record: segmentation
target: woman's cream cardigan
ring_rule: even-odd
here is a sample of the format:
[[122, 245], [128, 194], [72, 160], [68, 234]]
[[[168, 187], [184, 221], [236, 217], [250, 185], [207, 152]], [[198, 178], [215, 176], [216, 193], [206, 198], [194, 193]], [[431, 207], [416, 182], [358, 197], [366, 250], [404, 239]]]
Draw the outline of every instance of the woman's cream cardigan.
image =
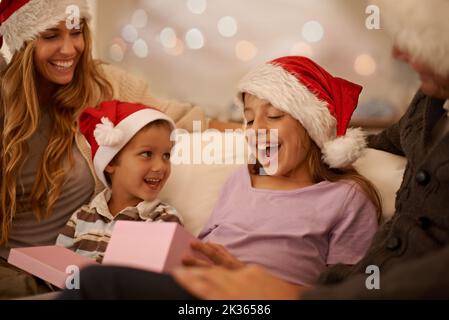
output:
[[[132, 102], [137, 102], [157, 107], [170, 116], [175, 122], [178, 128], [183, 128], [192, 132], [192, 121], [196, 120], [201, 122], [202, 128], [207, 128], [207, 122], [205, 114], [201, 108], [192, 105], [188, 103], [182, 103], [175, 101], [159, 99], [150, 94], [148, 86], [146, 82], [133, 76], [122, 70], [114, 66], [103, 64], [102, 67], [105, 77], [111, 84], [113, 88], [113, 98], [123, 101]], [[75, 139], [78, 147], [81, 153], [87, 161], [92, 174], [95, 180], [95, 195], [104, 189], [103, 185], [96, 176], [93, 166], [90, 147], [83, 135], [79, 131]]]

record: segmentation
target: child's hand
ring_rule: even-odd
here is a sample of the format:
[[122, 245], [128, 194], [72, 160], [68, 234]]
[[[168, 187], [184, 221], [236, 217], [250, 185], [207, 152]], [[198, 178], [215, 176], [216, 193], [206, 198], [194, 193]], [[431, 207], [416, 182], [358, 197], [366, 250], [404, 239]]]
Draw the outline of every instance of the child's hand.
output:
[[184, 257], [182, 261], [185, 266], [206, 267], [210, 267], [213, 265], [218, 265], [223, 267], [227, 269], [238, 269], [243, 267], [246, 265], [240, 261], [228, 252], [226, 248], [221, 245], [212, 243], [204, 243], [200, 241], [193, 241], [191, 244], [192, 249], [199, 252], [203, 254], [211, 260], [208, 261], [190, 256]]

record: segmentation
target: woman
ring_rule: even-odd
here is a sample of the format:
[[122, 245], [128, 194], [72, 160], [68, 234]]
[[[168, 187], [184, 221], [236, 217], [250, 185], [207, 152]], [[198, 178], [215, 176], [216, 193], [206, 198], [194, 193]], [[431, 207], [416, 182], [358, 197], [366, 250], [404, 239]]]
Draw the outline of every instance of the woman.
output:
[[[249, 140], [258, 162], [243, 167], [232, 175], [225, 184], [212, 215], [200, 235], [200, 240], [214, 243], [194, 243], [193, 248], [202, 252], [216, 264], [231, 269], [243, 269], [248, 264], [263, 266], [284, 284], [284, 289], [297, 292], [314, 285], [320, 273], [329, 266], [338, 264], [351, 265], [356, 264], [366, 252], [376, 231], [380, 214], [380, 202], [374, 187], [350, 166], [361, 154], [365, 145], [364, 134], [358, 129], [347, 129], [349, 121], [357, 103], [361, 87], [331, 75], [311, 60], [301, 57], [282, 57], [254, 69], [240, 82], [237, 103], [244, 111], [248, 137], [256, 137]], [[174, 289], [170, 281], [154, 274], [115, 268], [98, 270], [97, 275], [94, 268], [81, 277], [82, 298], [96, 297], [119, 298], [112, 292], [94, 292], [98, 287], [95, 282], [109, 283], [123, 297], [145, 298], [155, 296], [153, 281], [168, 282], [174, 291], [168, 292], [166, 298], [185, 298], [186, 291]], [[211, 266], [207, 262], [190, 257], [184, 259], [186, 266]], [[181, 279], [182, 284], [190, 290], [192, 285]], [[99, 272], [107, 272], [102, 277]]]
[[[198, 107], [172, 102], [160, 101], [149, 94], [147, 84], [117, 69], [94, 61], [92, 57], [92, 43], [89, 25], [90, 17], [86, 0], [1, 0], [0, 5], [0, 34], [11, 52], [12, 58], [8, 65], [4, 63], [0, 75], [0, 175], [1, 179], [0, 194], [0, 298], [13, 295], [32, 294], [43, 290], [34, 280], [6, 263], [10, 248], [54, 244], [57, 236], [75, 209], [88, 202], [102, 187], [96, 178], [92, 166], [89, 146], [78, 130], [77, 119], [87, 105], [96, 105], [103, 100], [118, 99], [126, 101], [135, 101], [158, 106], [175, 120], [178, 126], [190, 129], [193, 120], [206, 121], [204, 114]], [[77, 5], [80, 15], [76, 20], [66, 9]]]

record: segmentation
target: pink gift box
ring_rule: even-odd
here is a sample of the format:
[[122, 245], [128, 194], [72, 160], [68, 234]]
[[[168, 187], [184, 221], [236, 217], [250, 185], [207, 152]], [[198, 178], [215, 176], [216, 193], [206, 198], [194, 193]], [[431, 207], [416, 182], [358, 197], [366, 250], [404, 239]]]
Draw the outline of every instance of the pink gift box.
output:
[[182, 265], [181, 259], [185, 255], [189, 255], [206, 260], [208, 259], [203, 255], [195, 252], [190, 248], [190, 243], [197, 239], [177, 223], [155, 223], [124, 221], [116, 221], [112, 235], [103, 260], [103, 264], [131, 267], [157, 272], [170, 272], [174, 268]]
[[76, 266], [79, 270], [89, 265], [97, 264], [95, 260], [79, 255], [69, 249], [59, 246], [43, 246], [39, 247], [17, 248], [11, 250], [8, 259], [8, 263], [17, 267], [54, 285], [57, 287], [62, 289], [66, 287], [66, 280], [73, 275], [74, 270], [73, 266]]
[[[190, 243], [196, 238], [177, 223], [157, 223], [122, 221], [117, 221], [103, 259], [103, 264], [131, 267], [157, 272], [169, 272], [174, 268], [182, 265], [182, 258], [185, 254], [208, 260], [204, 255], [194, 252], [190, 247]], [[80, 255], [66, 248], [59, 246], [42, 246], [35, 247], [11, 249], [8, 262], [13, 265], [62, 289], [66, 287], [66, 281], [71, 274], [67, 267], [74, 266], [81, 270], [85, 266], [99, 264], [92, 259]]]

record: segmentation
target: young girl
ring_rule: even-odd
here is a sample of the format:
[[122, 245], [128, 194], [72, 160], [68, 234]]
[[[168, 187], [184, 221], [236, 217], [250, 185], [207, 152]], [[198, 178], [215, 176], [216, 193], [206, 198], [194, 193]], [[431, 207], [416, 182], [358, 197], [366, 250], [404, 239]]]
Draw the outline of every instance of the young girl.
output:
[[[314, 62], [304, 57], [282, 57], [253, 70], [239, 84], [237, 102], [244, 111], [247, 131], [253, 131], [256, 141], [250, 141], [256, 151], [257, 164], [243, 167], [231, 176], [224, 187], [212, 215], [199, 237], [204, 242], [218, 243], [222, 246], [194, 244], [196, 248], [209, 255], [212, 260], [231, 267], [239, 267], [243, 262], [262, 265], [281, 278], [296, 285], [311, 286], [327, 266], [339, 263], [350, 265], [357, 263], [368, 248], [377, 229], [380, 206], [378, 197], [371, 184], [349, 166], [359, 156], [365, 145], [363, 134], [359, 129], [347, 129], [352, 112], [356, 107], [361, 87], [344, 80], [332, 76]], [[186, 265], [196, 265], [195, 259], [186, 258]], [[224, 247], [239, 260], [233, 259]]]
[[[232, 269], [246, 270], [245, 264], [256, 264], [266, 267], [269, 271], [266, 281], [280, 283], [283, 291], [295, 294], [316, 282], [318, 276], [327, 266], [339, 263], [350, 265], [357, 263], [368, 248], [377, 229], [380, 210], [380, 201], [372, 185], [351, 167], [351, 163], [357, 159], [365, 146], [364, 136], [359, 129], [346, 129], [355, 107], [362, 87], [332, 76], [311, 60], [301, 57], [283, 57], [256, 68], [239, 83], [238, 103], [244, 112], [248, 130], [256, 130], [255, 149], [264, 151], [255, 165], [244, 166], [229, 178], [222, 191], [212, 215], [200, 235], [202, 241], [211, 243], [194, 242], [192, 246], [206, 255], [216, 264]], [[83, 292], [65, 292], [62, 298], [107, 298], [130, 297], [134, 298], [183, 299], [195, 298], [168, 276], [124, 268], [93, 267], [85, 271], [82, 277]], [[193, 282], [187, 281], [182, 272], [175, 273], [177, 280], [192, 293], [207, 284], [200, 279], [202, 270], [197, 268], [193, 273], [200, 274]], [[206, 262], [186, 256], [184, 263], [191, 266], [210, 266]], [[217, 283], [226, 283], [226, 277], [214, 279]], [[248, 287], [248, 297], [252, 290]], [[98, 289], [100, 282], [103, 289]]]

